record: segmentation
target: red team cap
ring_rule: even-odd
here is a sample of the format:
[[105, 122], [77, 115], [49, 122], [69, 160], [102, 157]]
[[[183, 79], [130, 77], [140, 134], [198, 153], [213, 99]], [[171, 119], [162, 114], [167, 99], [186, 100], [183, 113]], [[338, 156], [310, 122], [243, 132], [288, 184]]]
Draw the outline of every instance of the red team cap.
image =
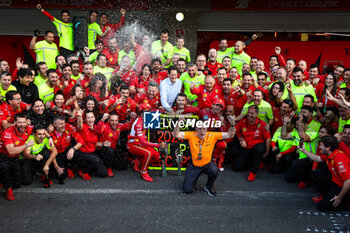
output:
[[214, 104], [218, 104], [222, 105], [223, 108], [225, 108], [225, 104], [223, 100], [221, 99], [215, 99], [213, 102], [213, 106]]
[[145, 111], [149, 111], [152, 110], [152, 106], [148, 103], [142, 103], [139, 108], [140, 113], [141, 112]]

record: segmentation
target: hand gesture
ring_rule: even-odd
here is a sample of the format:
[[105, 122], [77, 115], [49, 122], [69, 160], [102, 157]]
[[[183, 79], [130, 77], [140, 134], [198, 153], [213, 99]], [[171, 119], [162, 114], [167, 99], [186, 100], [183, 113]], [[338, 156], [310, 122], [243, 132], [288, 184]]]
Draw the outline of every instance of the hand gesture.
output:
[[106, 140], [103, 144], [103, 146], [108, 147], [112, 146], [111, 145], [111, 142], [107, 140], [107, 142]]
[[286, 86], [285, 86], [289, 93], [290, 92], [292, 91], [291, 88], [291, 84], [289, 83], [287, 83]]
[[44, 173], [47, 175], [48, 175], [49, 171], [49, 166], [45, 165], [43, 168]]
[[109, 118], [109, 114], [108, 113], [104, 113], [102, 119], [101, 119], [103, 122]]
[[304, 81], [305, 85], [307, 86], [311, 84], [309, 80], [305, 80], [307, 81]]
[[79, 109], [78, 109], [76, 113], [77, 117], [82, 117], [83, 114], [85, 110]]
[[23, 60], [22, 62], [21, 57], [18, 57], [16, 60], [16, 67], [18, 70], [22, 67], [23, 63]]
[[61, 175], [64, 173], [64, 168], [62, 168], [58, 166], [55, 168], [58, 174]]
[[164, 142], [161, 142], [159, 145], [160, 148], [166, 148], [167, 146], [168, 145]]
[[88, 47], [84, 47], [84, 51], [86, 56], [89, 56], [90, 54], [90, 49]]
[[122, 9], [121, 7], [120, 12], [122, 15], [123, 16], [125, 16], [126, 11], [123, 7]]
[[191, 83], [190, 88], [192, 90], [195, 88], [196, 84], [195, 83]]
[[274, 152], [278, 150], [278, 147], [274, 146], [272, 149], [273, 153]]
[[105, 32], [106, 32], [110, 31], [110, 27], [108, 26], [107, 25]]
[[67, 159], [70, 160], [74, 157], [74, 152], [75, 152], [73, 148], [69, 149], [69, 151], [67, 153]]
[[335, 195], [334, 198], [333, 198], [329, 201], [333, 201], [333, 207], [335, 207], [339, 206], [340, 202], [341, 204], [342, 198], [338, 197], [340, 196]]
[[35, 158], [35, 160], [39, 161], [43, 159], [43, 156], [41, 154], [37, 154], [34, 158]]
[[257, 34], [254, 33], [252, 36], [252, 40], [256, 40], [258, 38]]
[[290, 122], [292, 117], [289, 115], [285, 115], [283, 118], [283, 122], [286, 123]]
[[34, 38], [35, 37], [38, 37], [40, 33], [40, 30], [39, 29], [35, 29], [33, 33]]
[[242, 148], [246, 148], [247, 145], [245, 140], [243, 139], [239, 140], [239, 141]]
[[275, 53], [278, 55], [282, 54], [281, 53], [281, 48], [277, 46], [276, 48], [275, 46]]
[[227, 118], [231, 125], [234, 125], [235, 123], [235, 115], [230, 115], [228, 116], [227, 117]]
[[42, 4], [38, 4], [37, 3], [36, 8], [41, 11], [43, 9], [41, 5]]

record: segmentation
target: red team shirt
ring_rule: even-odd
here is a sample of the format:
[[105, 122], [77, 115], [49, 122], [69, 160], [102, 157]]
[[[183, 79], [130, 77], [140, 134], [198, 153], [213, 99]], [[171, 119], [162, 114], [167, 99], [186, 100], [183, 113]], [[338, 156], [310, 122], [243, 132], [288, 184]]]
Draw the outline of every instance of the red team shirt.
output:
[[114, 131], [109, 123], [104, 123], [101, 134], [99, 136], [99, 141], [101, 142], [110, 141], [111, 143], [111, 148], [116, 149], [117, 144], [118, 142], [119, 136], [122, 131], [130, 130], [132, 125], [132, 121], [131, 123], [123, 123], [125, 124], [119, 123], [117, 126], [115, 130]]
[[54, 142], [55, 146], [57, 149], [58, 153], [62, 153], [70, 146], [72, 142], [71, 140], [72, 138], [78, 143], [82, 143], [80, 144], [84, 145], [84, 141], [80, 134], [78, 132], [75, 127], [70, 124], [66, 123], [65, 127], [65, 131], [63, 133], [59, 133], [55, 130], [50, 134]]
[[321, 155], [321, 159], [327, 163], [328, 167], [332, 174], [332, 181], [338, 185], [340, 187], [342, 187], [345, 181], [350, 179], [350, 158], [342, 151], [338, 149], [328, 156], [326, 155]]
[[13, 127], [8, 128], [2, 132], [1, 137], [2, 144], [0, 144], [0, 153], [4, 153], [5, 154], [9, 157], [19, 157], [20, 154], [12, 155], [9, 154], [6, 148], [6, 146], [12, 144], [16, 147], [24, 145], [29, 137], [32, 133], [33, 128], [28, 126], [26, 128], [24, 132], [25, 133], [21, 133], [17, 130], [16, 126], [11, 126]]
[[197, 95], [198, 97], [198, 105], [201, 109], [210, 108], [211, 108], [214, 100], [219, 98], [224, 100], [224, 99], [221, 86], [215, 85], [211, 91], [209, 92], [205, 89], [205, 85], [201, 85], [191, 90], [191, 93]]
[[103, 122], [101, 121], [93, 128], [95, 129], [91, 129], [88, 125], [84, 123], [83, 126], [82, 130], [80, 130], [78, 131], [84, 140], [85, 144], [79, 149], [81, 152], [88, 153], [93, 153], [96, 149], [96, 144], [98, 141], [98, 136], [101, 132], [101, 129], [103, 125]]
[[246, 149], [249, 149], [260, 143], [264, 143], [266, 139], [272, 138], [271, 137], [270, 132], [266, 130], [266, 126], [267, 124], [263, 121], [260, 119], [258, 117], [253, 125], [248, 124], [248, 122], [247, 118], [243, 119], [237, 123], [236, 128], [236, 132], [237, 138], [242, 137], [243, 137], [247, 145]]

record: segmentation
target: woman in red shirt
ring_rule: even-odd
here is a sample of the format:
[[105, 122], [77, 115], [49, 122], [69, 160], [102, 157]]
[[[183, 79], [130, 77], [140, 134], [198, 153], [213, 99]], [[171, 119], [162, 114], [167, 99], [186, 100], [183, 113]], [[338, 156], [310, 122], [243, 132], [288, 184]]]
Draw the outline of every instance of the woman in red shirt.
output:
[[100, 102], [104, 100], [108, 97], [108, 87], [105, 75], [104, 75], [101, 73], [96, 73], [89, 83], [89, 84], [85, 91], [87, 96], [91, 96], [90, 95], [96, 98], [96, 100]]
[[[319, 94], [321, 95], [317, 96], [318, 100], [317, 106], [319, 109], [323, 109], [322, 113], [324, 113], [327, 107], [331, 106], [338, 107], [338, 105], [332, 101], [328, 100], [326, 92], [327, 89], [333, 96], [336, 96], [337, 91], [338, 93], [337, 78], [331, 73], [326, 76], [325, 83], [319, 83], [316, 89], [316, 93], [321, 93]], [[319, 91], [322, 90], [322, 92]]]
[[84, 140], [85, 144], [80, 148], [78, 152], [78, 156], [81, 168], [79, 172], [79, 176], [84, 180], [91, 180], [91, 176], [89, 174], [93, 170], [95, 171], [97, 176], [103, 177], [107, 177], [107, 170], [102, 160], [98, 156], [95, 151], [98, 143], [98, 136], [101, 132], [102, 127], [104, 122], [100, 121], [96, 126], [95, 123], [95, 117], [93, 112], [86, 112], [84, 117], [85, 123], [83, 123], [83, 110], [79, 109], [77, 112], [77, 130]]

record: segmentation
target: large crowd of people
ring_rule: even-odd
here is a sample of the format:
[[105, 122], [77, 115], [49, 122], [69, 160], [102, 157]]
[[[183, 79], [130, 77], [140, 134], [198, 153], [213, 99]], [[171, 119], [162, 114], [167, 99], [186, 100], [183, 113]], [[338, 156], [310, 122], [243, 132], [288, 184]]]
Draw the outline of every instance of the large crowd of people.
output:
[[[36, 53], [36, 67], [31, 67], [18, 57], [15, 69], [11, 70], [5, 57], [0, 62], [0, 92], [1, 96], [0, 115], [0, 177], [8, 200], [16, 199], [12, 190], [32, 183], [34, 177], [39, 176], [47, 189], [55, 179], [59, 184], [78, 175], [84, 180], [92, 180], [91, 176], [114, 177], [113, 169], [127, 169], [129, 165], [146, 181], [154, 181], [147, 171], [151, 162], [159, 162], [162, 157], [159, 151], [167, 147], [166, 142], [156, 143], [148, 141], [142, 115], [144, 111], [158, 111], [171, 116], [196, 115], [199, 119], [221, 121], [221, 127], [211, 128], [197, 127], [195, 132], [182, 132], [175, 126], [174, 137], [189, 140], [192, 157], [185, 176], [184, 192], [191, 193], [200, 173], [208, 173], [208, 183], [204, 190], [212, 197], [216, 193], [213, 185], [218, 173], [224, 171], [224, 163], [232, 165], [234, 171], [247, 171], [247, 181], [252, 182], [258, 177], [259, 169], [265, 169], [272, 173], [285, 173], [285, 181], [296, 183], [299, 190], [314, 182], [319, 196], [313, 198], [320, 210], [333, 210], [348, 204], [350, 199], [350, 69], [339, 65], [328, 73], [319, 73], [319, 64], [308, 65], [304, 60], [296, 61], [292, 58], [285, 59], [281, 53], [281, 48], [276, 47], [267, 64], [258, 58], [249, 56], [244, 49], [257, 38], [255, 34], [247, 41], [237, 41], [234, 47], [228, 47], [227, 39], [222, 38], [219, 43], [219, 50], [210, 49], [208, 54], [198, 54], [194, 62], [182, 36], [178, 36], [174, 47], [169, 41], [169, 32], [162, 29], [159, 40], [151, 41], [149, 34], [137, 39], [133, 34], [128, 38], [116, 38], [116, 32], [124, 25], [126, 11], [121, 9], [120, 23], [110, 24], [106, 13], [90, 12], [88, 28], [88, 45], [80, 57], [74, 52], [73, 29], [68, 10], [62, 11], [60, 20], [54, 17], [39, 4], [37, 8], [56, 26], [60, 40], [59, 47], [54, 43], [54, 32], [46, 31], [44, 40], [36, 41], [39, 33], [36, 29], [29, 47]], [[101, 21], [97, 25], [98, 15]]]

